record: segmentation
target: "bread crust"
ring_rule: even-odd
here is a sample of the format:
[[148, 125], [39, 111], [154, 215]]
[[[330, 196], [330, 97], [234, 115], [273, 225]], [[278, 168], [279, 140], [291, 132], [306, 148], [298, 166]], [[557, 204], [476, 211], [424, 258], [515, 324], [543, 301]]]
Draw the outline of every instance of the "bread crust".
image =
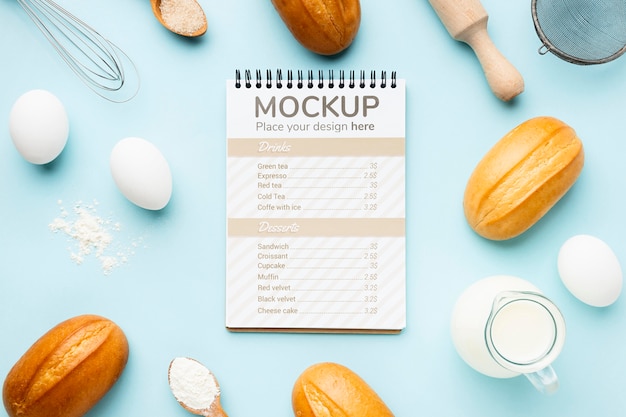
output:
[[313, 365], [305, 370], [295, 382], [292, 393], [292, 400], [293, 410], [296, 417], [393, 417], [393, 414], [374, 390], [361, 378], [345, 366], [329, 362], [324, 362]]
[[346, 49], [353, 41], [359, 29], [361, 17], [360, 0], [271, 0], [274, 6], [289, 30], [299, 43], [313, 52], [323, 55], [334, 55]]
[[3, 401], [9, 417], [79, 417], [84, 415], [105, 395], [118, 379], [126, 365], [129, 352], [128, 342], [121, 328], [106, 318], [94, 315], [81, 315], [69, 319], [55, 326], [35, 342], [10, 370], [3, 385]]
[[567, 192], [573, 185], [581, 173], [584, 163], [584, 152], [582, 143], [573, 128], [556, 118], [543, 116], [527, 120], [512, 130], [491, 148], [478, 164], [468, 180], [464, 196], [464, 212], [469, 225], [480, 235], [491, 240], [505, 240], [518, 236], [527, 230], [546, 214]]

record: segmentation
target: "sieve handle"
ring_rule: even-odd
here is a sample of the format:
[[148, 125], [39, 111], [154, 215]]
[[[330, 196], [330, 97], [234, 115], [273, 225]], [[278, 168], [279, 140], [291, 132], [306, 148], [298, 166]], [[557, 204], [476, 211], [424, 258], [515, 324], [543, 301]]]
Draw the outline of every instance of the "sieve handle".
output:
[[456, 40], [467, 43], [474, 51], [477, 56], [485, 74], [488, 84], [495, 95], [502, 100], [507, 101], [520, 94], [524, 89], [524, 80], [518, 71], [500, 52], [490, 38], [487, 29], [488, 15], [479, 0], [428, 0], [451, 36]]

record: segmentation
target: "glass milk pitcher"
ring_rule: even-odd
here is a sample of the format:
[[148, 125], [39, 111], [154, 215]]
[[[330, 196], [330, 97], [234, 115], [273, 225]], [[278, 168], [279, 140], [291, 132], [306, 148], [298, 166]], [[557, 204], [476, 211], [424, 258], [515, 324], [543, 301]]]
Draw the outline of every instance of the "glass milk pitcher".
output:
[[452, 314], [451, 331], [454, 345], [461, 358], [476, 371], [495, 378], [509, 378], [524, 374], [541, 393], [554, 393], [558, 388], [558, 378], [550, 365], [561, 352], [565, 339], [565, 322], [561, 313], [555, 304], [543, 295], [534, 285], [523, 279], [506, 275], [498, 275], [479, 280], [466, 289], [457, 300]]

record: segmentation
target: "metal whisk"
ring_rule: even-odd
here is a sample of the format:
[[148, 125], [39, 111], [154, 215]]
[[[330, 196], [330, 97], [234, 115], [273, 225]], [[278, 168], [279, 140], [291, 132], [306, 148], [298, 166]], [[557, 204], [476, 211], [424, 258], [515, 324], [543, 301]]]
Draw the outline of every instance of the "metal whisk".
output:
[[104, 98], [114, 102], [126, 102], [135, 96], [139, 87], [139, 80], [134, 64], [123, 51], [88, 25], [51, 0], [17, 0], [32, 20], [76, 75], [91, 89]]

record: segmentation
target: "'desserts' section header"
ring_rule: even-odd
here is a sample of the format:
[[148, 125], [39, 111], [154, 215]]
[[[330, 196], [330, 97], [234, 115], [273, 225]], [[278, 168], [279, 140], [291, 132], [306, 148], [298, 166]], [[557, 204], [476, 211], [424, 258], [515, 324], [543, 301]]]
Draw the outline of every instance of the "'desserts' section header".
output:
[[405, 137], [405, 80], [399, 79], [394, 87], [366, 86], [342, 87], [302, 87], [282, 88], [262, 86], [237, 87], [234, 80], [227, 81], [227, 137], [235, 139], [246, 138], [346, 138]]

